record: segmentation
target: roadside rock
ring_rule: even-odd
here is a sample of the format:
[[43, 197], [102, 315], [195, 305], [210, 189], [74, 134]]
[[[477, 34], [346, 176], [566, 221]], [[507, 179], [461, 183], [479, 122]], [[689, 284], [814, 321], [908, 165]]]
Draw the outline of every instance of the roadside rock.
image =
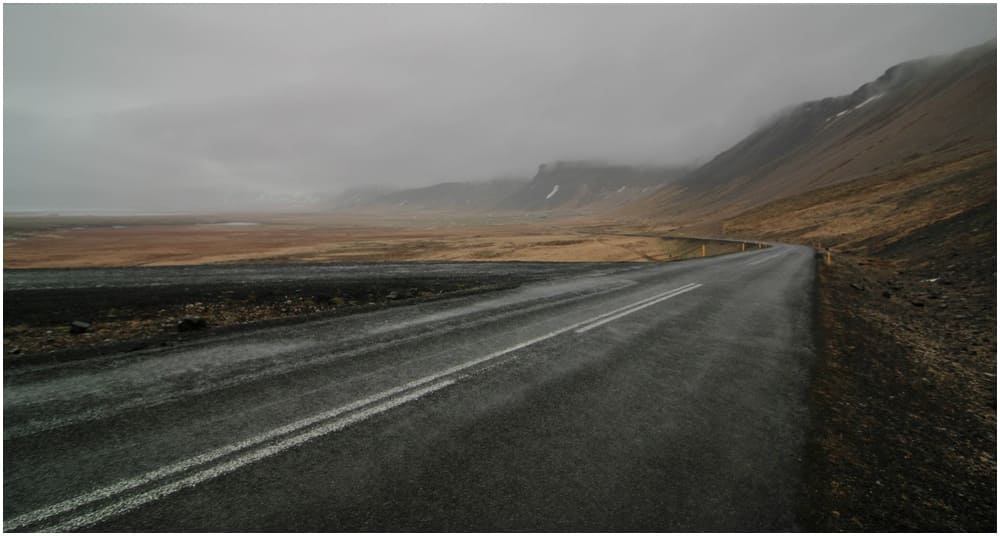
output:
[[69, 331], [72, 334], [81, 334], [89, 332], [92, 330], [91, 324], [86, 322], [80, 321], [75, 321], [70, 324]]

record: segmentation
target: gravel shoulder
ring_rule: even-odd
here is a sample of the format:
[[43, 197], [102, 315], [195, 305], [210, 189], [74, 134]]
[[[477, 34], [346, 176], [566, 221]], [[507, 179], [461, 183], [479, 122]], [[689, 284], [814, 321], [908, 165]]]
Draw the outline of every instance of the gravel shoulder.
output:
[[[813, 425], [806, 466], [809, 501], [803, 516], [811, 531], [996, 531], [996, 271], [995, 245], [990, 252], [988, 236], [984, 244], [955, 244], [955, 249], [898, 248], [881, 257], [835, 255], [831, 266], [819, 262], [819, 319], [824, 337], [823, 354], [812, 385]], [[921, 238], [946, 239], [948, 230], [945, 226]], [[977, 255], [967, 255], [962, 246], [976, 246]], [[938, 252], [915, 256], [914, 251]], [[995, 244], [995, 219], [991, 236]]]

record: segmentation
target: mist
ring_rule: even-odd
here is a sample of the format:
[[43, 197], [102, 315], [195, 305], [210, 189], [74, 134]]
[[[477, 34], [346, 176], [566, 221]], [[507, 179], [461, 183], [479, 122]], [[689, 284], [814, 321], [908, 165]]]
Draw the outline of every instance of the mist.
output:
[[897, 62], [960, 50], [996, 37], [996, 5], [779, 6], [572, 5], [4, 5], [4, 211], [188, 211], [310, 207], [342, 190], [367, 185], [418, 186], [447, 181], [479, 181], [504, 176], [530, 177], [543, 161], [582, 159], [627, 163], [682, 165], [703, 162], [751, 132], [776, 111], [801, 101], [848, 93]]

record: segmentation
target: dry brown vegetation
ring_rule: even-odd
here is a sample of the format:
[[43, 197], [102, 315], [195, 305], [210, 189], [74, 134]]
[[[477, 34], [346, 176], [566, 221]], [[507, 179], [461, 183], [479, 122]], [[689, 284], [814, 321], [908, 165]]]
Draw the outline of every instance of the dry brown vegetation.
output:
[[[269, 261], [292, 262], [428, 261], [554, 261], [593, 262], [660, 261], [688, 257], [695, 251], [690, 241], [625, 234], [629, 229], [614, 228], [590, 221], [517, 223], [513, 216], [494, 223], [466, 216], [433, 214], [393, 220], [371, 214], [234, 215], [227, 220], [177, 217], [169, 219], [7, 216], [5, 224], [4, 269], [127, 266], [152, 266]], [[714, 244], [708, 254], [724, 253], [732, 249]]]
[[832, 247], [841, 252], [865, 254], [904, 238], [918, 229], [955, 216], [996, 199], [996, 148], [995, 144], [971, 151], [931, 155], [881, 173], [874, 173], [849, 182], [783, 199], [724, 221], [720, 225], [725, 235], [747, 235], [777, 240], [793, 241], [821, 247]]

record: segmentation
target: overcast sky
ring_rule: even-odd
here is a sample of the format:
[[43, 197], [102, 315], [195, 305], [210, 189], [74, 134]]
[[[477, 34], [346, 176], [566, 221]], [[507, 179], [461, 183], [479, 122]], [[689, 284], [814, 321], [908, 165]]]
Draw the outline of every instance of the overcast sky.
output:
[[424, 185], [439, 182], [533, 175], [539, 163], [563, 159], [598, 159], [619, 162], [683, 164], [706, 160], [748, 134], [778, 109], [806, 100], [847, 93], [900, 61], [955, 51], [996, 37], [996, 5], [837, 6], [523, 5], [4, 5], [4, 210], [198, 210], [239, 206], [248, 198], [302, 196], [369, 184]]

